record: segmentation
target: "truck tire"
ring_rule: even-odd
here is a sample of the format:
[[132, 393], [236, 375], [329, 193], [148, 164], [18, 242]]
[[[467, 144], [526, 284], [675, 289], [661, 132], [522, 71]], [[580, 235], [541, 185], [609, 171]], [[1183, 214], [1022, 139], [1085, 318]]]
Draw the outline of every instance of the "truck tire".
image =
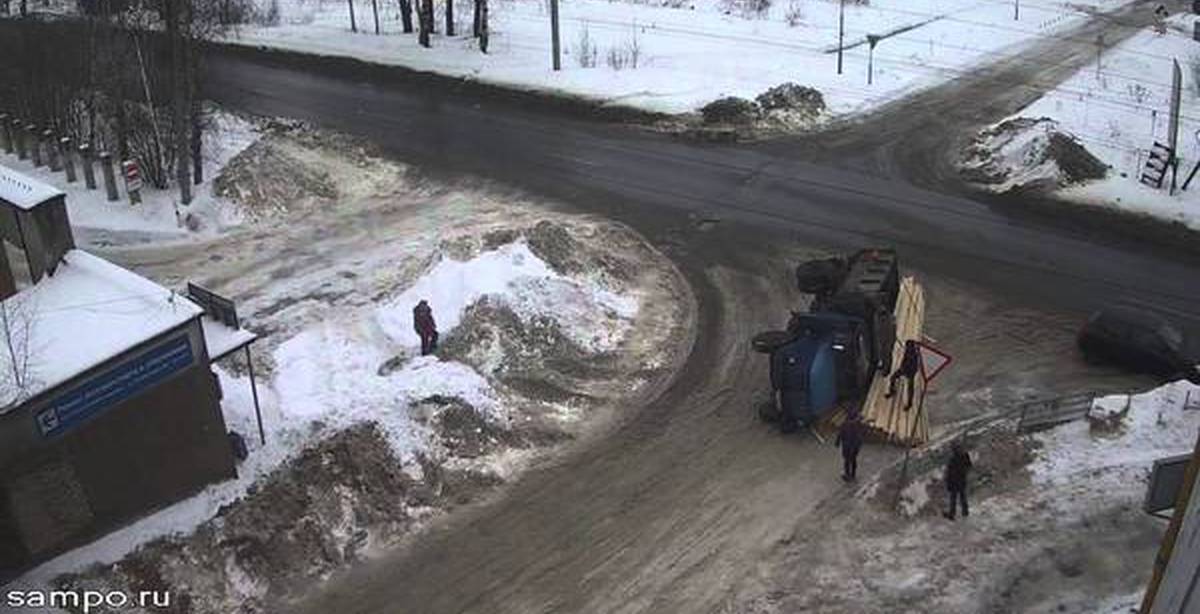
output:
[[768, 423], [774, 423], [780, 421], [781, 415], [773, 400], [767, 400], [760, 403], [758, 406], [757, 412], [760, 419]]

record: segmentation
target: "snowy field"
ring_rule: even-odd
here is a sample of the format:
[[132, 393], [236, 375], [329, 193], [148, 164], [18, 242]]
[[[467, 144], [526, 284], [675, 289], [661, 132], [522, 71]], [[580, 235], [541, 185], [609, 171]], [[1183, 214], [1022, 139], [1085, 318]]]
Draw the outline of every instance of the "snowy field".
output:
[[133, 206], [129, 201], [117, 162], [113, 161], [118, 187], [119, 200], [111, 202], [107, 200], [99, 165], [95, 164], [97, 190], [87, 190], [81, 171], [77, 166], [77, 182], [68, 183], [64, 172], [51, 172], [48, 166], [35, 167], [30, 159], [20, 160], [17, 155], [0, 152], [0, 164], [53, 186], [65, 192], [69, 215], [78, 240], [84, 244], [155, 240], [179, 240], [198, 236], [209, 237], [243, 222], [239, 208], [212, 193], [213, 180], [231, 159], [255, 141], [259, 134], [254, 125], [236, 115], [213, 109], [209, 115], [209, 132], [204, 143], [204, 161], [205, 183], [194, 187], [194, 198], [189, 206], [179, 205], [178, 190], [158, 190], [148, 184], [142, 189], [142, 203]]
[[[328, 0], [278, 0], [280, 25], [269, 27], [244, 26], [228, 36], [231, 42], [360, 59], [509, 86], [568, 94], [657, 112], [686, 113], [722, 96], [754, 97], [773, 86], [790, 81], [819, 89], [833, 115], [865, 111], [909, 91], [959, 76], [978, 64], [1016, 50], [1019, 45], [1074, 25], [1094, 10], [1108, 11], [1119, 7], [1125, 0], [1021, 1], [1019, 20], [1014, 20], [1014, 4], [1005, 0], [872, 0], [868, 3], [846, 2], [844, 74], [837, 75], [838, 3], [830, 0], [773, 0], [761, 14], [752, 10], [753, 0], [667, 0], [648, 2], [565, 0], [561, 5], [563, 71], [552, 72], [548, 4], [542, 0], [502, 0], [492, 3], [490, 54], [481, 54], [470, 34], [471, 4], [460, 0], [455, 7], [460, 37], [434, 36], [432, 49], [419, 48], [415, 35], [402, 35], [396, 3], [380, 2], [382, 36], [375, 35], [370, 1], [354, 2], [359, 33], [351, 33], [346, 1]], [[874, 51], [874, 77], [868, 86], [868, 35], [884, 36]], [[439, 33], [445, 23], [439, 1], [437, 11]]]
[[[1149, 215], [1200, 230], [1200, 182], [1171, 196], [1167, 188], [1169, 177], [1160, 191], [1138, 183], [1150, 149], [1156, 141], [1167, 143], [1173, 59], [1178, 61], [1182, 69], [1181, 121], [1178, 136], [1179, 186], [1200, 158], [1200, 45], [1191, 38], [1192, 16], [1171, 18], [1168, 31], [1161, 35], [1148, 28], [1114, 48], [1106, 48], [1092, 66], [1081, 70], [1061, 85], [1014, 116], [1029, 119], [1047, 118], [1055, 122], [1052, 128], [1069, 135], [1110, 168], [1105, 178], [1063, 188], [1057, 194], [1073, 201]], [[1037, 157], [1037, 150], [1017, 143], [1005, 154], [1021, 183], [1056, 173], [1054, 168], [1028, 168], [1029, 160]], [[1017, 138], [1026, 142], [1038, 135], [1027, 134]]]

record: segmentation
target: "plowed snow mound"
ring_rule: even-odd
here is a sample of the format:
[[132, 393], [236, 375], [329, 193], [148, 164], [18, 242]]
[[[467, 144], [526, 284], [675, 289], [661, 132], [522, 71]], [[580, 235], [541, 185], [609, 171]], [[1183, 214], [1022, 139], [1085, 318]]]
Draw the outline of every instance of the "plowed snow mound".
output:
[[1017, 190], [1051, 190], [1106, 177], [1108, 167], [1091, 153], [1073, 136], [1061, 130], [1057, 122], [1047, 118], [1022, 118], [1009, 119], [981, 132], [970, 145], [960, 166], [964, 178], [998, 192]]

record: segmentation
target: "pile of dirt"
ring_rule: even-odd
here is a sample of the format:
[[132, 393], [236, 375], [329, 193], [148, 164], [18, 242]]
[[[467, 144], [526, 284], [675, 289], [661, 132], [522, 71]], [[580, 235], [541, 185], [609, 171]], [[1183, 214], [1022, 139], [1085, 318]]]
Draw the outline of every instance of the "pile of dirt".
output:
[[[494, 473], [469, 466], [455, 467], [425, 456], [419, 457], [420, 479], [405, 474], [377, 425], [366, 422], [339, 432], [301, 453], [298, 457], [255, 483], [245, 497], [222, 508], [216, 516], [187, 537], [167, 537], [152, 541], [119, 562], [59, 577], [55, 586], [65, 590], [167, 591], [173, 596], [172, 611], [189, 613], [270, 612], [275, 604], [303, 594], [312, 584], [364, 557], [372, 549], [394, 545], [415, 528], [420, 516], [472, 502], [504, 481]], [[534, 429], [512, 430], [489, 423], [470, 405], [458, 398], [431, 397], [420, 404], [433, 408], [430, 424], [439, 440], [436, 449], [455, 459], [474, 459], [506, 447], [529, 447], [555, 438]]]
[[[649, 253], [644, 242], [630, 230], [622, 226], [610, 225], [587, 228], [566, 225], [548, 220], [542, 220], [522, 232], [532, 252], [547, 263], [555, 272], [568, 276], [581, 275], [593, 275], [620, 288], [636, 277], [641, 264], [655, 255]], [[596, 249], [597, 244], [605, 249]]]
[[216, 195], [230, 200], [241, 206], [253, 220], [285, 214], [294, 203], [336, 198], [337, 190], [328, 172], [304, 163], [281, 146], [279, 134], [267, 134], [233, 158], [215, 180], [213, 190]]
[[587, 396], [581, 393], [589, 382], [617, 375], [611, 356], [592, 354], [567, 337], [554, 319], [544, 316], [533, 316], [524, 321], [506, 304], [492, 297], [484, 297], [465, 310], [459, 325], [443, 342], [438, 352], [439, 356], [467, 364], [479, 371], [490, 375], [527, 398], [547, 403], [568, 404], [587, 401]]
[[269, 600], [296, 593], [333, 571], [361, 558], [368, 546], [391, 543], [409, 530], [413, 522], [411, 507], [436, 505], [438, 484], [407, 477], [374, 424], [362, 424], [333, 435], [255, 484], [244, 498], [228, 505], [188, 537], [165, 537], [149, 543], [120, 562], [61, 577], [56, 584], [65, 589], [124, 589], [169, 591], [176, 599], [174, 612], [262, 612]]
[[810, 125], [826, 111], [826, 105], [822, 93], [814, 88], [789, 82], [771, 88], [759, 95], [756, 100], [763, 114], [763, 120], [784, 127], [799, 127]]
[[995, 191], [1048, 191], [1093, 180], [1104, 179], [1109, 167], [1093, 155], [1073, 136], [1063, 131], [1057, 122], [1048, 118], [1021, 118], [1009, 119], [980, 132], [968, 146], [959, 165], [960, 173], [967, 181], [984, 186]]

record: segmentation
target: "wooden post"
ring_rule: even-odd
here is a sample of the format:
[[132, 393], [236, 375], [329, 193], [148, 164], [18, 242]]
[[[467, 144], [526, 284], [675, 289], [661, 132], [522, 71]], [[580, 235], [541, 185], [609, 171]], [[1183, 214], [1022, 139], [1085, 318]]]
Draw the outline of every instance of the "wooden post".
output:
[[107, 200], [111, 202], [116, 202], [119, 198], [115, 180], [111, 154], [102, 151], [99, 155], [99, 159], [101, 170], [106, 192]]
[[79, 150], [84, 179], [87, 189], [92, 190], [97, 188], [94, 170], [91, 146], [87, 143], [79, 145]]
[[47, 129], [42, 132], [42, 142], [45, 148], [45, 158], [50, 171], [55, 172], [61, 170], [60, 162], [58, 152], [58, 143], [51, 129]]
[[62, 137], [59, 141], [59, 152], [61, 156], [61, 162], [68, 183], [74, 183], [77, 179], [76, 171], [71, 140], [69, 137]]
[[23, 129], [18, 119], [14, 118], [9, 125], [9, 130], [12, 137], [18, 158], [22, 160], [27, 159], [26, 141]]
[[0, 143], [6, 153], [13, 153], [13, 148], [11, 130], [9, 126], [9, 115], [6, 113], [0, 113]]
[[41, 146], [35, 126], [29, 124], [25, 126], [25, 131], [29, 145], [30, 158], [35, 167], [40, 167], [43, 165], [42, 158], [42, 153]]
[[1155, 559], [1152, 576], [1143, 597], [1143, 601], [1139, 610], [1140, 614], [1150, 614], [1154, 601], [1172, 555], [1178, 535], [1182, 527], [1185, 514], [1191, 500], [1198, 472], [1200, 472], [1200, 436], [1198, 436], [1192, 458], [1185, 471], [1185, 476], [1176, 500], [1170, 523], [1161, 543], [1159, 551]]
[[550, 6], [552, 45], [553, 59], [552, 57], [553, 70], [557, 71], [561, 69], [560, 25], [559, 14], [559, 0], [550, 0]]

